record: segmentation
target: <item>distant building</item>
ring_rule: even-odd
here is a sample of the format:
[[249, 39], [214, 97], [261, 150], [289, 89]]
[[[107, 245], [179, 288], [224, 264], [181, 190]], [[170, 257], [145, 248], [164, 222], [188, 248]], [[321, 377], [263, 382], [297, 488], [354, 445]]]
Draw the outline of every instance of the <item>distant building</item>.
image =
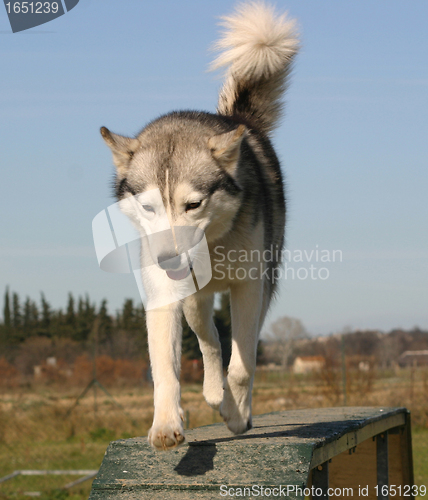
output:
[[318, 371], [322, 370], [325, 365], [325, 358], [322, 356], [298, 356], [294, 361], [292, 368], [293, 373], [298, 374], [304, 374]]
[[428, 366], [428, 350], [421, 350], [417, 351], [406, 351], [401, 354], [398, 361], [401, 367], [412, 366]]

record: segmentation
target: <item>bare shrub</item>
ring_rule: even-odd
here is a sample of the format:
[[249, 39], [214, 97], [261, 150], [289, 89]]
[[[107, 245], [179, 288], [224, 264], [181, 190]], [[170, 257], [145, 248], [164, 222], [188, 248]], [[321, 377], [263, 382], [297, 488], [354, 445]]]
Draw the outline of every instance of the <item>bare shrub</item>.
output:
[[[114, 359], [107, 355], [102, 355], [96, 358], [96, 377], [102, 384], [107, 386], [120, 385], [131, 385], [140, 384], [144, 381], [147, 368], [147, 364], [142, 360]], [[73, 370], [72, 381], [74, 385], [83, 385], [88, 383], [94, 376], [94, 362], [87, 355], [83, 355], [76, 358]]]
[[147, 371], [147, 364], [141, 360], [117, 359], [115, 362], [114, 372], [115, 376], [115, 381], [123, 384], [126, 383], [140, 383], [145, 380], [145, 375]]
[[40, 365], [49, 357], [54, 355], [53, 345], [51, 339], [44, 337], [34, 337], [26, 340], [20, 347], [19, 352], [15, 360], [15, 366], [24, 376], [32, 376], [34, 371], [34, 366]]
[[323, 369], [319, 371], [318, 376], [322, 382], [321, 389], [322, 394], [331, 404], [336, 405], [340, 402], [343, 397], [343, 390], [342, 375], [339, 364], [336, 357], [331, 356], [325, 356], [325, 364]]
[[115, 380], [115, 361], [111, 357], [106, 355], [101, 355], [96, 360], [96, 371], [98, 380], [103, 384], [108, 385], [112, 385]]
[[87, 355], [83, 353], [83, 355], [77, 357], [74, 363], [73, 370], [72, 380], [75, 385], [83, 385], [89, 382], [93, 375], [93, 363]]
[[19, 371], [13, 366], [4, 358], [0, 358], [0, 387], [6, 388], [8, 389], [13, 388], [18, 386], [19, 382]]

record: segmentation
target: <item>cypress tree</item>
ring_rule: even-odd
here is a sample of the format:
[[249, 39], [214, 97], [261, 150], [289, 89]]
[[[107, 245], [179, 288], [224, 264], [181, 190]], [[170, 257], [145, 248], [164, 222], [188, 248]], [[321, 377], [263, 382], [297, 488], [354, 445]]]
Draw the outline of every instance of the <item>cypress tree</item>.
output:
[[10, 304], [9, 291], [9, 287], [6, 287], [5, 295], [4, 300], [4, 309], [3, 313], [4, 321], [4, 325], [6, 329], [10, 329], [11, 325], [11, 317]]
[[113, 334], [113, 321], [111, 317], [108, 313], [107, 304], [107, 300], [104, 299], [101, 304], [100, 308], [97, 315], [99, 321], [98, 330], [99, 340], [102, 342], [111, 342]]
[[50, 334], [51, 318], [52, 314], [50, 305], [46, 300], [44, 295], [42, 291], [41, 294], [41, 312], [42, 316], [41, 321], [41, 326], [43, 330], [43, 334], [48, 335]]
[[19, 330], [22, 325], [22, 320], [20, 303], [18, 294], [17, 293], [13, 293], [12, 302], [12, 325], [15, 330]]
[[2, 352], [5, 352], [6, 348], [10, 342], [11, 328], [11, 315], [10, 306], [9, 289], [7, 286], [4, 297], [3, 324], [0, 325], [0, 347]]
[[122, 310], [121, 319], [121, 325], [120, 323], [121, 328], [128, 332], [135, 330], [135, 315], [133, 303], [133, 299], [126, 299]]
[[68, 301], [66, 315], [66, 324], [72, 328], [73, 329], [75, 329], [76, 325], [76, 324], [75, 302], [72, 293], [69, 293], [68, 297]]

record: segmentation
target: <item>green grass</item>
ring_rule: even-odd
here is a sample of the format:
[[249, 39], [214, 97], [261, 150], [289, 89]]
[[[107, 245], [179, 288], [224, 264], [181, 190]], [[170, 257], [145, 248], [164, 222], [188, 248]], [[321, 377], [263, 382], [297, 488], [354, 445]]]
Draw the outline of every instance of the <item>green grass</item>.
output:
[[[47, 442], [13, 446], [13, 447], [0, 446], [0, 476], [7, 475], [15, 470], [32, 469], [36, 470], [53, 469], [90, 469], [97, 470], [101, 464], [108, 442], [100, 441], [86, 443], [82, 441], [72, 442], [66, 441], [51, 443]], [[78, 476], [19, 476], [0, 485], [0, 500], [10, 499], [17, 500], [29, 499], [22, 493], [27, 492], [42, 491], [42, 500], [82, 500], [88, 498], [91, 485], [91, 481], [78, 485], [68, 491], [60, 491], [64, 485], [78, 478]]]
[[[428, 488], [428, 429], [416, 429], [412, 431], [413, 458], [414, 462], [414, 474], [415, 484], [419, 486], [424, 485]], [[424, 497], [417, 497], [420, 499], [424, 498], [425, 500], [428, 498], [428, 494]]]

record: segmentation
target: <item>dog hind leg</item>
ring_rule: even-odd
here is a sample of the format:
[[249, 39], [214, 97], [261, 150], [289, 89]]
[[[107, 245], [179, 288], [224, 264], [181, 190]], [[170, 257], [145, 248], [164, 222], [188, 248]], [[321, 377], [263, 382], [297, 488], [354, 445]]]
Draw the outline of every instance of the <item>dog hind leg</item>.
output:
[[259, 280], [253, 280], [231, 287], [232, 342], [232, 353], [225, 385], [224, 396], [220, 411], [229, 429], [236, 434], [242, 433], [252, 428], [251, 413], [251, 394], [256, 365], [257, 342], [261, 323], [261, 314], [265, 308], [263, 302], [263, 282]]

